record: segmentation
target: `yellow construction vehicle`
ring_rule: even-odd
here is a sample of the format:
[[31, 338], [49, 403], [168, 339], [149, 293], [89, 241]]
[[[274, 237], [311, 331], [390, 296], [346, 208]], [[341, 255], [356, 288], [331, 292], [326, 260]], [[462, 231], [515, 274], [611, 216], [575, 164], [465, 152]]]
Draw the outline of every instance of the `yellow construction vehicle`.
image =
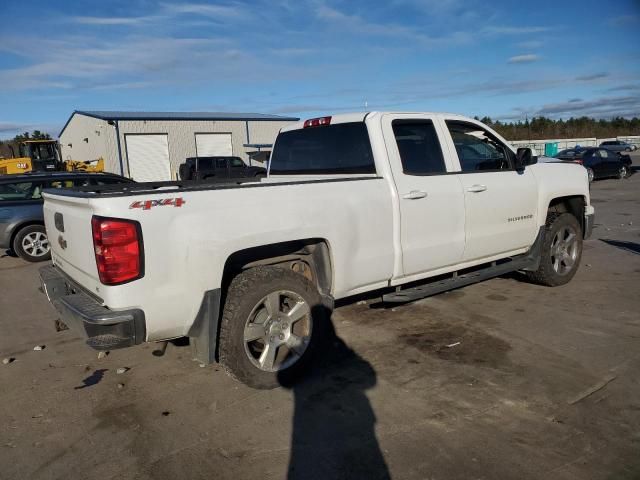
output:
[[102, 172], [104, 169], [104, 160], [100, 158], [96, 160], [88, 161], [61, 160], [58, 142], [54, 140], [26, 140], [19, 143], [19, 152], [17, 157], [11, 146], [12, 156], [15, 158], [5, 159], [0, 159], [0, 174], [9, 174], [24, 173], [32, 171], [69, 171]]

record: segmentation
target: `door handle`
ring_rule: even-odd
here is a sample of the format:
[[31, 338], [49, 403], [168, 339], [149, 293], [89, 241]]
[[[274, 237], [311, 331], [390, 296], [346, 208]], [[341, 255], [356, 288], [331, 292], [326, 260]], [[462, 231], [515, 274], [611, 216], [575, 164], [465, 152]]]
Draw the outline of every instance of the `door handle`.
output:
[[404, 193], [403, 198], [406, 199], [419, 199], [424, 198], [428, 195], [427, 192], [415, 190], [414, 190], [405, 195]]
[[467, 189], [468, 192], [472, 192], [476, 193], [486, 191], [487, 189], [486, 185], [476, 184], [474, 185], [473, 185]]

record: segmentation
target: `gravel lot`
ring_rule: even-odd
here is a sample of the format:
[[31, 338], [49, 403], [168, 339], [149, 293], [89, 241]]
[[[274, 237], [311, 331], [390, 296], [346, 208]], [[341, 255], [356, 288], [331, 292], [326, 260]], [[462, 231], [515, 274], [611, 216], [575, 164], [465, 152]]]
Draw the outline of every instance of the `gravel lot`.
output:
[[229, 379], [216, 364], [202, 369], [190, 359], [188, 347], [170, 346], [163, 358], [152, 357], [150, 345], [112, 352], [102, 360], [70, 331], [55, 333], [52, 326], [56, 315], [38, 290], [37, 266], [6, 255], [0, 258], [0, 358], [15, 357], [15, 362], [0, 365], [0, 479], [208, 478], [213, 479], [270, 478], [311, 479], [357, 478], [432, 479], [541, 479], [640, 479], [640, 174], [625, 180], [600, 180], [591, 186], [597, 225], [592, 239], [586, 242], [580, 270], [571, 284], [554, 290], [525, 283], [516, 274], [388, 310], [364, 301], [340, 307], [332, 317], [338, 337], [308, 380], [290, 389], [257, 392]]

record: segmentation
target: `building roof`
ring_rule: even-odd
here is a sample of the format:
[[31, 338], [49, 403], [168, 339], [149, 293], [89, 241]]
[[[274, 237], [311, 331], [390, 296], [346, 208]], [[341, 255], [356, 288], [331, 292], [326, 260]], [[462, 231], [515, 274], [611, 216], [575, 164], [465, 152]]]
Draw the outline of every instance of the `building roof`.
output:
[[84, 111], [76, 110], [71, 115], [64, 126], [59, 135], [60, 137], [75, 114], [77, 114], [100, 119], [108, 121], [113, 120], [151, 120], [164, 121], [168, 120], [191, 121], [199, 120], [220, 121], [299, 121], [298, 117], [288, 117], [276, 115], [255, 113], [217, 112], [152, 112], [110, 111]]

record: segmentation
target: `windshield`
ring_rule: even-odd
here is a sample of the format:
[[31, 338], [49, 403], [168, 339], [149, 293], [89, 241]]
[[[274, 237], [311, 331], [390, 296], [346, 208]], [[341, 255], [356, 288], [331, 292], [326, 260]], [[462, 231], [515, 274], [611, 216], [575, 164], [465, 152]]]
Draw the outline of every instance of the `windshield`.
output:
[[270, 173], [274, 175], [317, 174], [368, 174], [376, 172], [368, 134], [366, 126], [363, 122], [356, 122], [299, 129], [281, 133], [277, 138], [271, 158]]

